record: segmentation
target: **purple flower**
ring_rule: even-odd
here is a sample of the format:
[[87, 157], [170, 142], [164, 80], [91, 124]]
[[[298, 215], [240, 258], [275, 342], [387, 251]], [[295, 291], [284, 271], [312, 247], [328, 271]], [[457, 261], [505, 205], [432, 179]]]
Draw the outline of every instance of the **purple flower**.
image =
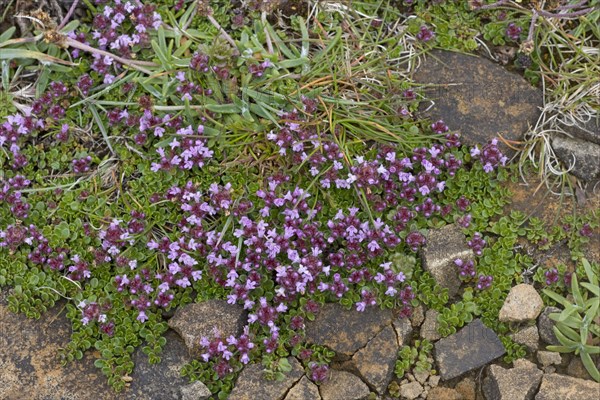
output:
[[416, 36], [417, 39], [424, 42], [427, 42], [431, 40], [435, 37], [435, 33], [425, 25], [422, 25], [419, 31]]
[[482, 237], [481, 233], [477, 232], [476, 232], [471, 240], [468, 241], [468, 246], [476, 253], [474, 254], [481, 255], [482, 253], [483, 247], [485, 247], [486, 243], [486, 242]]
[[522, 31], [522, 28], [518, 26], [514, 23], [509, 23], [506, 29], [506, 34], [508, 38], [515, 41], [518, 40]]
[[480, 273], [477, 285], [477, 289], [482, 290], [486, 289], [486, 288], [490, 287], [493, 280], [493, 277], [490, 275], [481, 275]]
[[328, 365], [320, 365], [316, 363], [311, 363], [310, 367], [312, 380], [318, 383], [320, 383], [324, 382], [328, 379], [329, 373], [328, 375], [329, 369]]
[[545, 284], [549, 286], [557, 282], [559, 278], [558, 270], [556, 268], [552, 268], [544, 273], [545, 279]]

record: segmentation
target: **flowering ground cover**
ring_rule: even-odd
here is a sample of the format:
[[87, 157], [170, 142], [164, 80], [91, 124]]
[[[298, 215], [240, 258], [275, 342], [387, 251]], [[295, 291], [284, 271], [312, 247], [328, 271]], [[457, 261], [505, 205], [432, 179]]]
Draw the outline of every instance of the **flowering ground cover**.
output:
[[[513, 66], [534, 84], [545, 83], [548, 99], [591, 115], [588, 72], [561, 62], [560, 33], [550, 33], [557, 18], [582, 59], [599, 56], [592, 49], [600, 16], [594, 2], [559, 2], [546, 11], [533, 2], [409, 1], [322, 2], [169, 0], [81, 0], [61, 17], [43, 9], [16, 17], [29, 20], [29, 32], [11, 27], [0, 33], [1, 88], [0, 100], [0, 286], [10, 287], [9, 309], [36, 318], [63, 297], [73, 327], [72, 340], [59, 356], [71, 363], [93, 349], [99, 354], [96, 364], [117, 392], [125, 387], [133, 367], [132, 354], [141, 345], [151, 361], [159, 363], [169, 316], [183, 305], [215, 298], [243, 306], [249, 315], [242, 335], [223, 338], [218, 331], [202, 340], [203, 356], [182, 370], [191, 379], [204, 381], [214, 395], [225, 399], [245, 364], [261, 362], [277, 377], [288, 368], [285, 357], [296, 356], [316, 384], [327, 380], [332, 351], [304, 341], [305, 326], [325, 303], [336, 302], [359, 313], [380, 306], [408, 318], [420, 303], [439, 312], [439, 333], [445, 338], [477, 316], [500, 336], [509, 361], [525, 356], [526, 348], [510, 339], [511, 324], [499, 321], [498, 313], [510, 288], [526, 280], [544, 291], [546, 305], [561, 304], [566, 310], [563, 346], [558, 351], [577, 351], [593, 378], [599, 378], [590, 354], [598, 353], [596, 263], [584, 261], [583, 249], [598, 226], [597, 214], [576, 214], [551, 227], [520, 212], [505, 213], [511, 196], [503, 182], [519, 179], [519, 170], [540, 170], [549, 185], [557, 180], [565, 198], [576, 191], [563, 166], [547, 154], [546, 131], [534, 129], [523, 143], [505, 143], [498, 137], [475, 146], [463, 146], [460, 134], [449, 129], [442, 119], [431, 121], [419, 118], [418, 107], [425, 96], [409, 77], [420, 57], [433, 47], [464, 50], [508, 44], [519, 50]], [[456, 300], [423, 269], [420, 256], [430, 231], [449, 224], [460, 226], [476, 258], [453, 260], [464, 289]], [[433, 370], [427, 359], [432, 347], [425, 339], [400, 350], [396, 371], [399, 378], [412, 369]], [[544, 251], [562, 243], [571, 251], [571, 263], [547, 267], [521, 248]], [[567, 84], [553, 80], [557, 66], [569, 68]], [[513, 163], [508, 162], [514, 145], [523, 145]], [[576, 284], [583, 281], [591, 297], [582, 297]], [[544, 34], [555, 41], [544, 48]]]

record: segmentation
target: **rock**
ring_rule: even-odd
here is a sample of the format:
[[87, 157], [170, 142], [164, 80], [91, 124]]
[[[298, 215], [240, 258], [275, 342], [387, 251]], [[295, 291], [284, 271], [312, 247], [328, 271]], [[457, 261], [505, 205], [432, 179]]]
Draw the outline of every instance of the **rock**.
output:
[[181, 400], [205, 400], [210, 398], [211, 394], [210, 390], [200, 381], [196, 381], [180, 388], [181, 394]]
[[543, 309], [543, 302], [541, 297], [532, 285], [524, 284], [520, 284], [513, 287], [506, 298], [502, 307], [499, 313], [499, 320], [503, 322], [522, 322], [535, 320]]
[[241, 335], [246, 319], [246, 314], [242, 306], [229, 304], [223, 300], [210, 300], [200, 303], [192, 303], [178, 309], [173, 317], [168, 321], [168, 325], [180, 335], [194, 358], [199, 358], [202, 353], [200, 342], [202, 337], [213, 338], [215, 328], [224, 339], [232, 335], [237, 336]]
[[545, 366], [547, 367], [543, 367], [543, 370], [544, 374], [551, 374], [556, 372], [556, 368], [553, 366]]
[[464, 400], [475, 400], [476, 396], [476, 385], [474, 379], [467, 377], [462, 380], [455, 386], [455, 390], [460, 393]]
[[587, 182], [590, 182], [600, 177], [600, 164], [598, 161], [600, 158], [600, 145], [579, 139], [556, 135], [552, 141], [552, 147], [556, 155], [562, 162], [567, 170], [568, 168], [571, 174]]
[[584, 122], [579, 122], [576, 124], [568, 124], [564, 121], [559, 121], [560, 125], [567, 134], [573, 137], [600, 145], [600, 115], [597, 114], [595, 118], [591, 117], [588, 121]]
[[534, 325], [525, 328], [511, 335], [513, 341], [519, 344], [524, 345], [528, 348], [530, 352], [535, 352], [538, 348], [539, 336], [537, 327]]
[[421, 327], [420, 334], [421, 337], [428, 340], [432, 342], [439, 340], [441, 336], [438, 332], [439, 323], [438, 323], [437, 319], [439, 312], [435, 310], [431, 309], [426, 312], [425, 320]]
[[318, 386], [313, 383], [304, 375], [298, 382], [288, 393], [284, 400], [320, 400], [321, 398], [319, 393]]
[[434, 344], [435, 352], [435, 358], [439, 368], [441, 378], [445, 381], [459, 376], [473, 369], [478, 368], [488, 363], [505, 354], [506, 350], [497, 335], [483, 324], [480, 319], [476, 319], [456, 333], [440, 340]]
[[589, 121], [582, 123], [578, 122], [577, 124], [573, 123], [568, 124], [563, 121], [559, 121], [561, 128], [569, 135], [585, 141], [591, 142], [600, 145], [600, 116], [597, 115], [596, 118], [591, 117]]
[[296, 358], [290, 357], [288, 359], [292, 367], [291, 371], [285, 374], [285, 378], [281, 381], [275, 380], [267, 380], [264, 376], [264, 367], [260, 364], [252, 364], [245, 367], [238, 378], [233, 389], [228, 398], [230, 400], [282, 400], [290, 388], [296, 384], [304, 374], [303, 368]]
[[552, 365], [560, 365], [562, 361], [562, 359], [560, 353], [549, 351], [538, 351], [537, 354], [537, 358], [539, 363], [544, 367], [546, 367]]
[[497, 365], [493, 365], [488, 368], [488, 375], [484, 381], [483, 388], [486, 400], [532, 400], [543, 376], [542, 371], [538, 369], [536, 365], [524, 359], [514, 360], [514, 367], [509, 370]]
[[393, 322], [393, 326], [396, 332], [398, 342], [398, 346], [401, 347], [405, 345], [409, 345], [412, 337], [413, 329], [410, 320], [406, 318], [399, 318]]
[[458, 392], [455, 389], [443, 387], [436, 387], [428, 391], [428, 399], [437, 400], [464, 400], [464, 397]]
[[[176, 400], [180, 398], [183, 389], [190, 384], [188, 379], [181, 376], [180, 372], [182, 367], [186, 364], [192, 361], [187, 348], [180, 336], [172, 330], [168, 330], [164, 336], [167, 341], [160, 354], [161, 362], [157, 364], [150, 364], [147, 356], [143, 351], [143, 346], [137, 348], [133, 354], [134, 369], [131, 375], [133, 379], [130, 384], [129, 391], [132, 399], [151, 399], [160, 398], [166, 400]], [[204, 385], [200, 382], [194, 382], [197, 386]], [[207, 395], [210, 396], [210, 390]]]
[[466, 238], [457, 225], [447, 225], [439, 229], [429, 231], [427, 237], [427, 243], [423, 250], [423, 266], [432, 276], [437, 284], [448, 289], [448, 293], [450, 297], [456, 295], [461, 284], [459, 277], [458, 270], [454, 262], [458, 258], [465, 260], [473, 259], [474, 255], [471, 249], [468, 247]]
[[428, 381], [428, 385], [431, 387], [437, 387], [439, 383], [440, 379], [440, 376], [438, 375], [433, 375], [429, 377]]
[[[470, 145], [486, 143], [499, 134], [510, 140], [520, 140], [530, 125], [534, 126], [540, 114], [539, 108], [543, 106], [543, 95], [541, 90], [534, 88], [523, 78], [484, 58], [454, 52], [434, 50], [427, 57], [415, 73], [413, 77], [416, 82], [432, 85], [426, 92], [426, 97], [436, 102], [427, 111], [423, 111], [422, 114], [436, 120], [442, 117], [451, 130], [461, 130], [463, 143]], [[422, 109], [430, 107], [431, 103], [422, 103]], [[509, 154], [508, 149], [505, 145], [503, 149]]]
[[400, 386], [400, 391], [401, 397], [410, 400], [416, 399], [418, 397], [422, 394], [424, 389], [422, 385], [419, 382], [415, 381], [404, 385]]
[[341, 360], [350, 358], [356, 351], [364, 346], [387, 325], [391, 324], [392, 314], [389, 309], [383, 310], [375, 306], [364, 312], [358, 312], [354, 310], [347, 310], [337, 303], [328, 303], [323, 306], [316, 319], [306, 324], [306, 342], [327, 346], [337, 353], [337, 358]]
[[540, 388], [534, 400], [572, 400], [597, 399], [599, 394], [599, 388], [598, 383], [593, 381], [580, 379], [568, 376], [556, 374], [549, 374], [543, 376]]
[[416, 372], [415, 371], [414, 376], [416, 380], [417, 381], [423, 385], [425, 385], [426, 382], [429, 376], [430, 375], [428, 371], [419, 371], [421, 372]]
[[555, 334], [553, 329], [555, 322], [548, 317], [552, 313], [560, 313], [561, 311], [558, 307], [550, 307], [550, 306], [545, 308], [542, 314], [538, 318], [537, 325], [540, 338], [546, 343], [552, 345], [561, 345]]
[[369, 396], [370, 392], [368, 386], [358, 377], [348, 372], [342, 371], [331, 370], [331, 374], [329, 379], [320, 385], [320, 395], [323, 400], [366, 400]]
[[[100, 370], [94, 366], [95, 357], [91, 351], [84, 353], [82, 359], [62, 366], [58, 356], [60, 348], [65, 348], [70, 341], [73, 325], [62, 310], [66, 302], [62, 300], [40, 316], [38, 320], [28, 318], [23, 314], [15, 314], [9, 311], [6, 296], [7, 288], [0, 288], [0, 399], [15, 400], [30, 399], [91, 400], [108, 400], [127, 399], [129, 392], [127, 388], [121, 393], [115, 393]], [[147, 393], [142, 399], [147, 399], [154, 393]]]
[[398, 350], [397, 339], [394, 330], [391, 326], [387, 326], [362, 349], [356, 352], [352, 358], [352, 360], [363, 380], [379, 394], [384, 394], [393, 376], [395, 366], [398, 356]]
[[425, 316], [424, 309], [423, 305], [419, 304], [418, 306], [413, 308], [412, 313], [410, 317], [411, 324], [413, 328], [418, 328], [423, 323]]
[[571, 360], [568, 365], [567, 370], [568, 375], [575, 377], [575, 378], [586, 379], [590, 380], [593, 379], [587, 371], [584, 365], [579, 356], [573, 356]]

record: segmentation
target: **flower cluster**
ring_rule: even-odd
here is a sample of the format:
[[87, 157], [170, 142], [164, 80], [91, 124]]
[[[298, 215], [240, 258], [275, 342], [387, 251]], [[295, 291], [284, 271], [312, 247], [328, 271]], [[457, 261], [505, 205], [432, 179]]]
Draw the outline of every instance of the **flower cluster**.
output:
[[[211, 159], [213, 155], [213, 151], [206, 146], [206, 141], [203, 137], [204, 126], [199, 125], [195, 132], [191, 126], [178, 129], [176, 133], [177, 136], [168, 144], [170, 148], [167, 153], [163, 147], [159, 147], [156, 151], [160, 157], [160, 162], [153, 162], [151, 168], [154, 173], [160, 170], [168, 171], [174, 168], [178, 168], [184, 170], [189, 170], [195, 167], [202, 168], [205, 164], [207, 160]], [[162, 135], [165, 129], [159, 130], [155, 129], [155, 135]]]
[[521, 32], [522, 32], [522, 28], [511, 22], [512, 23], [509, 23], [506, 29], [506, 36], [510, 39], [514, 41], [515, 41], [519, 40]]
[[484, 247], [485, 247], [486, 243], [486, 242], [482, 237], [481, 233], [477, 232], [475, 232], [473, 238], [467, 242], [468, 246], [478, 255], [481, 255]]
[[238, 337], [232, 336], [226, 339], [221, 338], [220, 332], [214, 330], [212, 340], [206, 337], [202, 337], [200, 343], [203, 352], [200, 356], [204, 362], [214, 361], [213, 369], [221, 379], [233, 371], [232, 363], [237, 361], [243, 364], [248, 364], [251, 358], [251, 352], [255, 347], [255, 343], [253, 343], [250, 336], [248, 327], [245, 327], [243, 334]]
[[480, 150], [478, 146], [473, 147], [471, 150], [471, 157], [478, 157], [480, 162], [483, 166], [484, 171], [488, 173], [492, 171], [501, 165], [505, 166], [508, 159], [501, 151], [498, 146], [498, 140], [494, 138]]
[[475, 262], [472, 260], [467, 260], [465, 261], [461, 259], [457, 259], [454, 261], [455, 265], [459, 268], [459, 276], [464, 279], [469, 279], [475, 277], [476, 273], [475, 268]]
[[421, 41], [426, 42], [433, 40], [435, 36], [435, 32], [425, 25], [422, 25], [419, 30], [419, 31], [416, 36], [417, 39]]

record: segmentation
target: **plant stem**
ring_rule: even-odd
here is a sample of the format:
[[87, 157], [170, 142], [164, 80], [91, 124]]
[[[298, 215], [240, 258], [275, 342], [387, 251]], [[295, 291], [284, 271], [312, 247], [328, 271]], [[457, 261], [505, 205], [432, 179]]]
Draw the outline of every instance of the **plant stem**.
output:
[[[122, 64], [130, 67], [151, 76], [152, 72], [151, 71], [141, 66], [142, 65], [146, 65], [151, 66], [146, 62], [145, 62], [126, 59], [103, 50], [99, 49], [89, 46], [71, 38], [66, 37], [64, 42], [67, 46], [79, 49], [84, 51], [98, 54], [109, 57]], [[152, 66], [156, 66], [157, 64], [151, 63]]]
[[218, 29], [223, 37], [232, 45], [234, 49], [237, 49], [237, 46], [235, 42], [231, 37], [221, 26], [212, 15], [208, 15], [207, 17], [212, 24]]
[[67, 14], [63, 19], [59, 26], [58, 25], [57, 30], [61, 30], [66, 24], [72, 15], [74, 11], [78, 4], [79, 0], [74, 0]]

